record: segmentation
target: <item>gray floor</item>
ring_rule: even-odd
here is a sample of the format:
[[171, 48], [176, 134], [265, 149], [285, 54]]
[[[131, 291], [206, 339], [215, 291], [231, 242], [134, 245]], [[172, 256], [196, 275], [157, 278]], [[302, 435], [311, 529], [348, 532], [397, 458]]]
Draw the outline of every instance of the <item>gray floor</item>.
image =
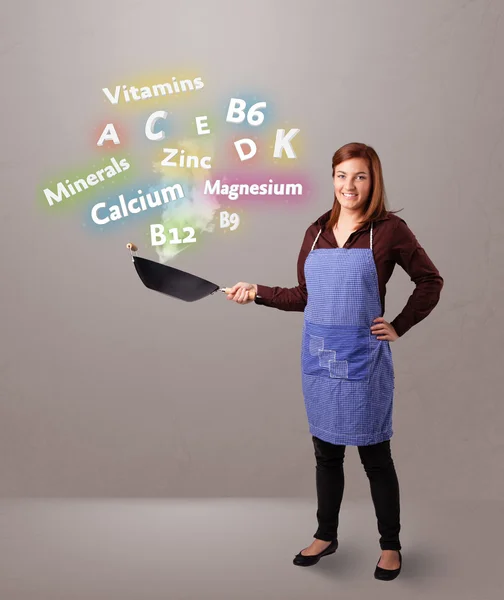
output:
[[366, 598], [457, 600], [496, 600], [502, 597], [503, 545], [503, 502], [458, 503], [449, 505], [416, 506], [403, 498], [402, 519], [403, 570], [399, 578], [390, 583], [373, 580], [373, 570], [379, 555], [375, 519], [370, 501], [358, 503], [343, 502], [338, 551], [308, 569], [292, 565], [293, 555], [310, 543], [315, 529], [313, 502], [308, 500], [283, 499], [147, 500], [4, 500], [0, 502], [0, 599], [5, 600], [240, 600], [325, 599], [342, 598], [346, 600]]

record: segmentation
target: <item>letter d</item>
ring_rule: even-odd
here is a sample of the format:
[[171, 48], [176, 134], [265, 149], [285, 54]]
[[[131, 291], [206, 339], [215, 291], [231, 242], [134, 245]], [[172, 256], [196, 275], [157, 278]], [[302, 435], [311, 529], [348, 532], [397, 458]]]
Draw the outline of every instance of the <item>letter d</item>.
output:
[[[244, 138], [235, 142], [234, 143], [235, 147], [237, 151], [241, 161], [247, 160], [251, 158], [256, 154], [257, 148], [255, 143], [252, 139]], [[250, 148], [250, 152], [246, 155], [242, 152], [242, 144], [248, 144]]]

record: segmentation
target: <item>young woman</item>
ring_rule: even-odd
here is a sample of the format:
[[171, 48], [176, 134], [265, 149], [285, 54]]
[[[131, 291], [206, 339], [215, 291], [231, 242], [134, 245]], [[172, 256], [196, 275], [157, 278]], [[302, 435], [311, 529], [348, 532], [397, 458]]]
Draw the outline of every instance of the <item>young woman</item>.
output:
[[[332, 169], [335, 197], [333, 207], [307, 228], [298, 260], [298, 285], [292, 289], [239, 282], [231, 288], [228, 299], [244, 305], [250, 302], [289, 311], [304, 311], [303, 339], [301, 353], [303, 395], [316, 458], [317, 517], [318, 525], [312, 544], [295, 556], [294, 564], [301, 566], [314, 565], [321, 557], [336, 552], [339, 513], [344, 487], [343, 461], [346, 445], [356, 446], [369, 481], [380, 535], [381, 556], [375, 568], [375, 578], [383, 580], [395, 579], [401, 570], [400, 517], [399, 487], [390, 447], [394, 384], [394, 369], [389, 342], [396, 340], [428, 315], [438, 303], [443, 283], [442, 277], [403, 219], [385, 208], [386, 198], [380, 160], [373, 148], [361, 143], [350, 143], [339, 149], [333, 156]], [[384, 319], [386, 286], [396, 263], [406, 271], [416, 286], [403, 310], [390, 323]]]

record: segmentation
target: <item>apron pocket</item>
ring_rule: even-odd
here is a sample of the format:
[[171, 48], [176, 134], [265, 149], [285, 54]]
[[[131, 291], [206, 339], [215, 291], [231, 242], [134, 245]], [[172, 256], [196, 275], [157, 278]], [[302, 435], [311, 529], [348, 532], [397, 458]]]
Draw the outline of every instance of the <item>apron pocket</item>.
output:
[[304, 374], [333, 379], [344, 379], [352, 381], [367, 381], [369, 376], [370, 348], [370, 330], [366, 327], [343, 325], [317, 325], [305, 321], [303, 331], [302, 358], [302, 369]]

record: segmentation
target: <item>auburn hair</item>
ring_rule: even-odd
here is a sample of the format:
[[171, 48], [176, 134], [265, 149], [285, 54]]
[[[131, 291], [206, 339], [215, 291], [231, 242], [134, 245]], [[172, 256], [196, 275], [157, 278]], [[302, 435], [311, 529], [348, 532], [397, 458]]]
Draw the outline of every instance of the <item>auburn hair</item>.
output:
[[[360, 225], [363, 226], [373, 221], [383, 218], [389, 212], [400, 212], [398, 211], [389, 211], [387, 207], [387, 198], [384, 183], [381, 163], [377, 153], [373, 148], [363, 143], [352, 142], [345, 145], [338, 149], [334, 154], [332, 158], [332, 176], [334, 181], [335, 169], [341, 163], [352, 158], [363, 158], [367, 163], [368, 168], [370, 172], [371, 182], [370, 192]], [[326, 225], [327, 230], [332, 229], [338, 221], [341, 209], [341, 206], [334, 193], [334, 201], [330, 217]]]

